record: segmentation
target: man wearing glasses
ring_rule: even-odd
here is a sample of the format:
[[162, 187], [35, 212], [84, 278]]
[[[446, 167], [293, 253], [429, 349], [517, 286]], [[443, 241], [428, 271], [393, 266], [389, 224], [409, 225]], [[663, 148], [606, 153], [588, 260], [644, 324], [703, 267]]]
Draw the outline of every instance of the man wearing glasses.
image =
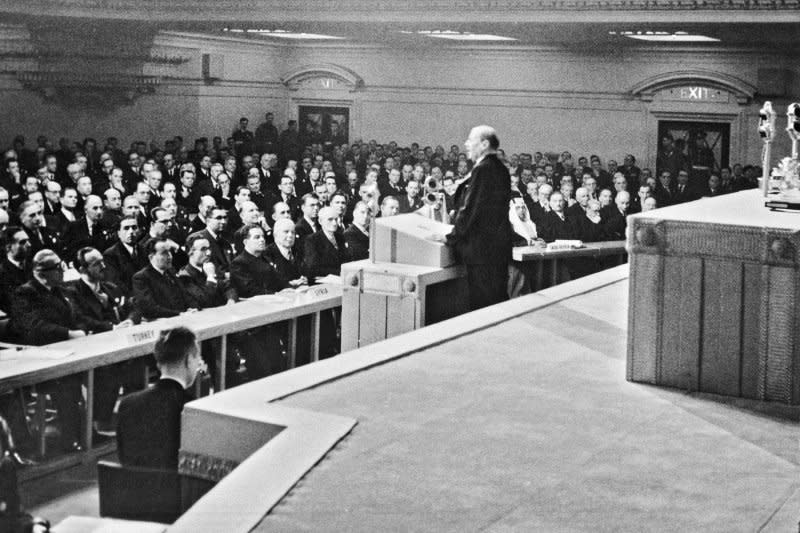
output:
[[198, 232], [192, 234], [190, 237], [197, 235], [208, 240], [210, 247], [210, 260], [215, 266], [218, 275], [223, 275], [229, 271], [231, 261], [234, 256], [234, 252], [233, 245], [224, 235], [228, 220], [227, 210], [216, 206], [211, 212], [206, 221], [206, 228]]
[[[10, 327], [17, 333], [22, 343], [38, 346], [86, 336], [86, 332], [79, 326], [72, 294], [62, 290], [63, 276], [63, 263], [56, 253], [47, 248], [36, 253], [33, 259], [33, 279], [19, 287], [14, 294], [11, 317], [12, 323]], [[41, 384], [41, 392], [53, 394], [61, 423], [61, 443], [66, 452], [80, 450], [79, 440], [80, 430], [80, 412], [78, 403], [81, 398], [81, 380], [79, 375], [74, 375]]]

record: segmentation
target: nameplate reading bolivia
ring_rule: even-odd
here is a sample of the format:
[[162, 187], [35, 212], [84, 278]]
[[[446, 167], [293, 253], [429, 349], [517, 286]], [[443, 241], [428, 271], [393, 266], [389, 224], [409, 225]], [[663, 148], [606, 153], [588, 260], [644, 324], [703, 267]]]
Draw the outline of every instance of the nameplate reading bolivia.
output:
[[136, 345], [148, 342], [152, 342], [156, 340], [156, 331], [151, 329], [142, 331], [129, 333], [127, 336], [128, 344], [131, 345]]

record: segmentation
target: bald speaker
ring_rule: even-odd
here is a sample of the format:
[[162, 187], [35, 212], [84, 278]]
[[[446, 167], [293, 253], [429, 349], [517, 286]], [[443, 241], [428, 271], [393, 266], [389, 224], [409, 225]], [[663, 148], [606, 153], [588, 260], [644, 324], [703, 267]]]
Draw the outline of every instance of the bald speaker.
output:
[[758, 70], [757, 92], [759, 96], [766, 97], [775, 97], [786, 96], [791, 78], [791, 74], [788, 69], [774, 68], [762, 68]]
[[205, 81], [212, 81], [222, 79], [224, 76], [224, 56], [221, 54], [202, 54], [202, 76]]

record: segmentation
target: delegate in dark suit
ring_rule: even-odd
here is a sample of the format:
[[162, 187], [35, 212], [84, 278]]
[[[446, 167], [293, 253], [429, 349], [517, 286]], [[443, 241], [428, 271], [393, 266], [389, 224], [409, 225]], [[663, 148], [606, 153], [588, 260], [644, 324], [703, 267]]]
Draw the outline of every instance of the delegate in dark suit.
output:
[[15, 290], [30, 279], [30, 272], [27, 267], [19, 268], [8, 260], [6, 255], [0, 262], [0, 310], [10, 316], [12, 297]]
[[273, 243], [267, 246], [264, 256], [270, 263], [281, 283], [284, 287], [288, 287], [290, 281], [298, 279], [302, 276], [300, 265], [297, 260], [297, 254], [293, 252], [292, 262], [282, 254], [277, 244]]
[[552, 242], [558, 239], [573, 239], [577, 238], [575, 234], [573, 225], [566, 219], [565, 215], [563, 219], [556, 213], [551, 211], [546, 213], [537, 227], [539, 230], [539, 236], [547, 242]]
[[485, 155], [472, 170], [470, 177], [459, 185], [455, 197], [456, 211], [453, 230], [447, 236], [447, 244], [454, 248], [461, 261], [466, 265], [469, 288], [470, 308], [474, 310], [509, 299], [507, 293], [508, 267], [512, 251], [511, 236], [512, 232], [508, 214], [510, 183], [509, 171], [494, 152]]
[[626, 231], [627, 225], [626, 216], [620, 212], [616, 205], [612, 204], [601, 210], [601, 214], [604, 234], [606, 240], [624, 240], [626, 237]]
[[[69, 331], [79, 329], [72, 294], [56, 286], [50, 291], [35, 278], [17, 288], [12, 303], [12, 327], [24, 344], [40, 346], [69, 339]], [[62, 442], [67, 443], [78, 442], [80, 431], [80, 410], [78, 405], [81, 398], [81, 379], [78, 374], [40, 384], [43, 392], [55, 392], [55, 401], [61, 420]]]
[[133, 291], [136, 309], [142, 318], [151, 319], [176, 316], [188, 309], [188, 307], [183, 289], [173, 273], [167, 269], [163, 275], [149, 264], [133, 276]]
[[63, 240], [65, 244], [65, 262], [71, 262], [75, 260], [75, 256], [78, 250], [83, 247], [92, 247], [98, 250], [106, 250], [112, 245], [114, 240], [110, 231], [99, 224], [95, 224], [90, 235], [87, 218], [83, 217], [69, 225], [64, 233]]
[[208, 241], [211, 255], [210, 259], [214, 264], [218, 273], [228, 272], [233, 254], [233, 245], [221, 235], [215, 238], [207, 228], [188, 236], [199, 235]]
[[[289, 286], [289, 282], [297, 279], [301, 277], [301, 266], [298, 260], [298, 256], [295, 252], [291, 261], [282, 254], [277, 244], [273, 243], [267, 246], [264, 256], [270, 263], [283, 286]], [[311, 316], [302, 316], [297, 318], [296, 355], [295, 364], [298, 366], [310, 362], [310, 336]], [[281, 334], [284, 339], [288, 339], [288, 323], [281, 324]], [[320, 327], [324, 330], [325, 319]]]
[[356, 226], [351, 224], [344, 232], [344, 239], [349, 252], [351, 261], [356, 261], [366, 259], [369, 257], [369, 235], [365, 233]]
[[[78, 322], [91, 333], [111, 331], [116, 324], [127, 319], [132, 310], [132, 306], [121, 289], [112, 283], [100, 281], [99, 286], [99, 294], [80, 278], [71, 285]], [[96, 420], [107, 421], [111, 419], [120, 386], [125, 384], [127, 388], [139, 388], [137, 381], [141, 380], [143, 365], [140, 361], [132, 360], [113, 365], [96, 368], [95, 373], [94, 415]]]
[[103, 252], [104, 259], [108, 269], [107, 274], [108, 278], [125, 292], [129, 297], [132, 293], [132, 279], [134, 275], [146, 265], [146, 258], [136, 250], [136, 244], [131, 247], [136, 253], [136, 258], [132, 257], [131, 254], [121, 242], [118, 242]]
[[[278, 327], [273, 325], [248, 330], [239, 338], [240, 348], [244, 354], [249, 377], [255, 380], [284, 370], [281, 354], [281, 333]], [[245, 250], [231, 262], [230, 280], [239, 297], [248, 298], [259, 295], [275, 293], [289, 286], [283, 283], [268, 260], [262, 256], [256, 256]]]
[[152, 388], [126, 396], [121, 400], [118, 413], [117, 438], [117, 449], [122, 465], [177, 470], [178, 452], [180, 445], [180, 419], [183, 407], [189, 398], [181, 384], [174, 380], [166, 378], [160, 380]]
[[351, 260], [343, 237], [339, 232], [333, 234], [337, 244], [335, 247], [324, 231], [319, 231], [305, 238], [303, 260], [303, 273], [310, 281], [319, 276], [334, 275], [341, 275], [341, 264]]

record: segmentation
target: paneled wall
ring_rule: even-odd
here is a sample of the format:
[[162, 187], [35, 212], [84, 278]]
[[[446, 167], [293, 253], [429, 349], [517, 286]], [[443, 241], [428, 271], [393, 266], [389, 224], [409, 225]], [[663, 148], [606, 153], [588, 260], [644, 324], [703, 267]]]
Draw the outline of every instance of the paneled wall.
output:
[[[631, 152], [645, 165], [654, 165], [657, 121], [667, 115], [672, 120], [691, 120], [696, 116], [731, 123], [731, 161], [759, 162], [761, 145], [755, 129], [762, 97], [740, 105], [735, 90], [728, 91], [723, 103], [669, 100], [658, 95], [642, 99], [630, 91], [648, 78], [671, 73], [698, 71], [742, 80], [743, 86], [758, 87], [758, 69], [767, 67], [794, 70], [794, 80], [800, 80], [796, 58], [767, 56], [752, 51], [724, 50], [681, 51], [651, 48], [603, 51], [505, 47], [433, 47], [417, 49], [395, 49], [373, 45], [254, 43], [242, 40], [172, 33], [156, 36], [152, 53], [179, 55], [186, 60], [181, 64], [157, 68], [161, 81], [152, 94], [139, 94], [131, 101], [99, 106], [80, 101], [53, 101], [21, 85], [13, 73], [0, 74], [0, 108], [4, 109], [0, 129], [0, 144], [7, 145], [17, 132], [32, 139], [40, 133], [77, 139], [90, 135], [101, 139], [114, 133], [124, 145], [135, 139], [162, 139], [178, 133], [190, 142], [196, 136], [229, 135], [241, 116], [249, 116], [253, 130], [268, 109], [274, 112], [279, 126], [297, 115], [298, 104], [347, 105], [351, 108], [350, 137], [407, 143], [418, 141], [424, 144], [461, 144], [470, 127], [481, 122], [496, 125], [506, 152], [552, 150], [619, 158]], [[333, 83], [323, 84], [324, 76], [285, 83], [287, 74], [296, 68], [333, 65], [350, 70], [358, 80], [358, 85], [333, 77]], [[202, 79], [202, 55], [208, 54], [221, 66], [216, 80]], [[788, 141], [781, 133], [774, 152], [776, 158], [788, 152]], [[783, 115], [788, 98], [773, 100]], [[790, 92], [800, 98], [797, 81]], [[780, 131], [785, 119], [779, 118]]]

